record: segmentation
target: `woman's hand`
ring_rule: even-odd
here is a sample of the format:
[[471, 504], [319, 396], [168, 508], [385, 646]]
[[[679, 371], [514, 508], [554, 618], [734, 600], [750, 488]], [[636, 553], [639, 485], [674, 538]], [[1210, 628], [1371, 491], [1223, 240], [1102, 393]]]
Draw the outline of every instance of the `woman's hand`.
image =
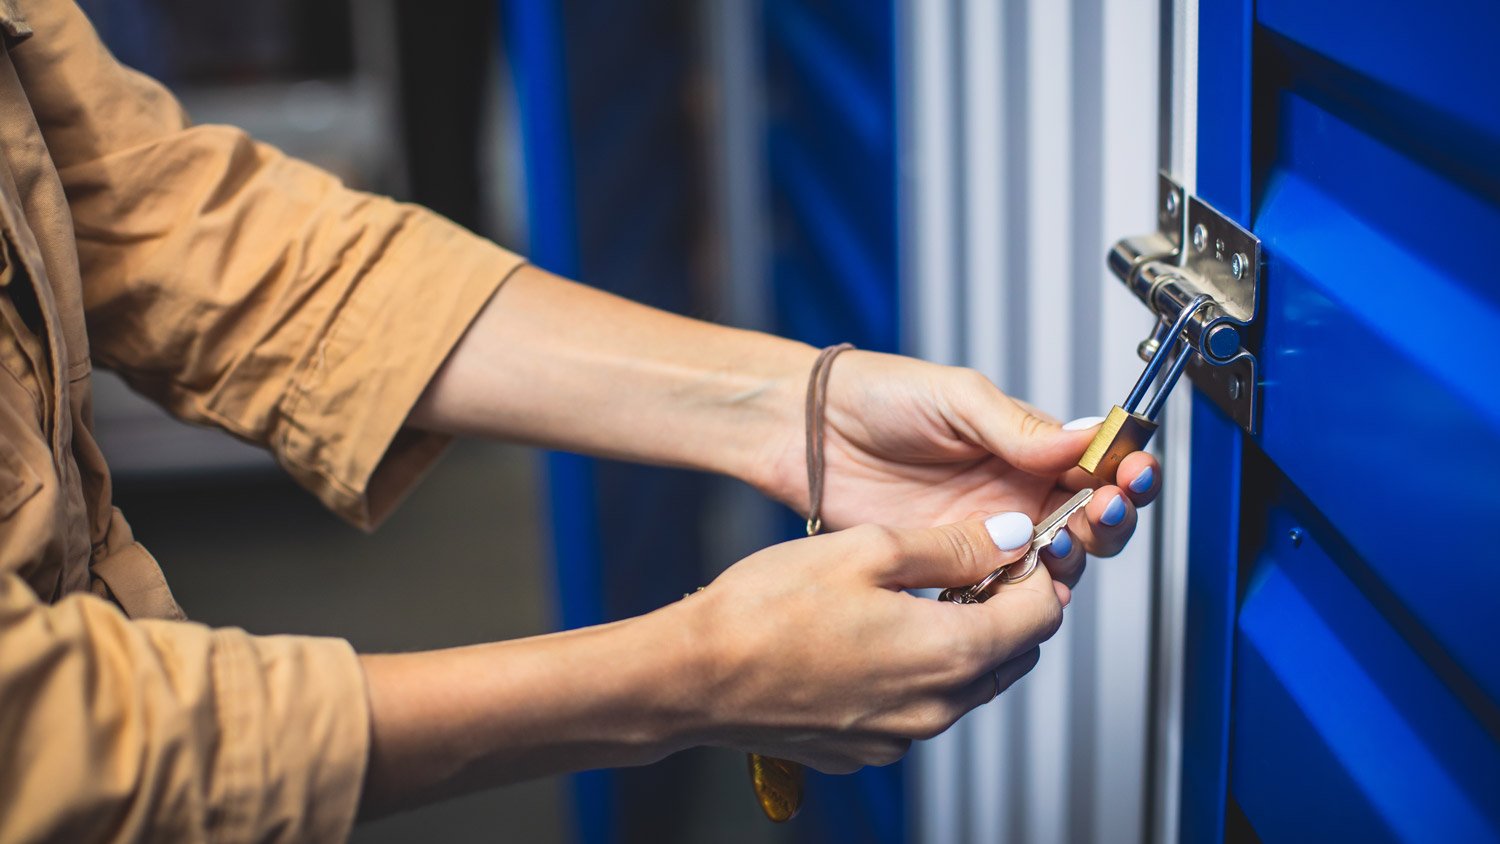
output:
[[923, 530], [862, 527], [774, 546], [737, 563], [701, 592], [645, 616], [557, 634], [439, 651], [363, 656], [372, 719], [362, 812], [365, 818], [487, 786], [570, 771], [647, 763], [689, 746], [710, 744], [769, 754], [835, 773], [896, 761], [915, 739], [933, 736], [1022, 677], [1037, 662], [1039, 645], [1056, 631], [1062, 619], [1062, 591], [1042, 566], [1023, 582], [1001, 586], [985, 604], [958, 605], [916, 597], [903, 590], [966, 584], [1019, 557], [1030, 542], [1031, 524], [1018, 513]]
[[913, 596], [904, 589], [964, 585], [1021, 556], [1029, 543], [1031, 524], [1014, 513], [993, 518], [923, 529], [894, 529], [865, 525], [832, 534], [785, 543], [759, 552], [730, 568], [706, 589], [648, 618], [695, 631], [714, 673], [701, 698], [710, 708], [701, 741], [803, 762], [823, 771], [836, 773], [893, 762], [905, 753], [911, 740], [936, 736], [969, 710], [986, 703], [1030, 670], [1037, 661], [1039, 644], [1054, 634], [1062, 620], [1062, 599], [1044, 566], [1020, 583], [1002, 586], [986, 604], [959, 605]]
[[[927, 526], [1000, 511], [1020, 511], [1037, 521], [1067, 500], [1075, 491], [1098, 483], [1075, 465], [1096, 430], [1091, 423], [1072, 430], [1007, 395], [976, 371], [932, 364], [910, 358], [854, 350], [844, 353], [833, 363], [826, 412], [824, 520], [831, 528], [869, 522], [901, 526]], [[1101, 486], [1083, 514], [1070, 520], [1069, 529], [1078, 540], [1061, 557], [1044, 555], [1055, 576], [1071, 586], [1082, 566], [1084, 551], [1103, 557], [1117, 553], [1130, 537], [1136, 522], [1136, 507], [1149, 503], [1159, 492], [1160, 469], [1155, 457], [1140, 451], [1127, 457], [1118, 470], [1117, 485]], [[784, 441], [766, 491], [803, 513], [808, 506], [803, 430]]]

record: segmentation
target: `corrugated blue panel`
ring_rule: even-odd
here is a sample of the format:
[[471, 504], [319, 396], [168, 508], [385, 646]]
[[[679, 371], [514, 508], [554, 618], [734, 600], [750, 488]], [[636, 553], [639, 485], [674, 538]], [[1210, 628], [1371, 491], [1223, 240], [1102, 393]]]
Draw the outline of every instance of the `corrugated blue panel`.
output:
[[820, 283], [809, 288], [804, 278], [787, 295], [794, 295], [799, 291], [810, 301], [804, 304], [822, 311], [826, 321], [849, 323], [846, 329], [865, 336], [874, 327], [891, 325], [895, 320], [895, 302], [885, 296], [871, 294], [880, 290], [890, 270], [881, 264], [888, 256], [887, 247], [873, 248], [869, 241], [875, 238], [860, 207], [851, 205], [847, 198], [829, 189], [815, 161], [799, 149], [796, 140], [781, 130], [773, 130], [771, 141], [771, 170], [789, 218], [794, 223], [796, 251], [813, 259], [812, 263], [820, 270]]
[[784, 327], [798, 326], [809, 333], [797, 335], [820, 344], [848, 340], [866, 348], [894, 351], [898, 344], [896, 225], [896, 168], [892, 31], [894, 10], [890, 4], [800, 3], [772, 0], [766, 4], [770, 131], [769, 144], [776, 243], [776, 281], [778, 319]]
[[[774, 249], [772, 267], [777, 331], [820, 346], [849, 340], [864, 349], [896, 351], [898, 344], [896, 189], [897, 182], [893, 35], [894, 9], [891, 2], [863, 3], [850, 0], [766, 0], [765, 10], [768, 134]], [[905, 836], [904, 792], [900, 765], [844, 777], [811, 776], [804, 811], [790, 826], [798, 840], [817, 842], [901, 842]], [[801, 522], [787, 519], [788, 537], [800, 534]]]
[[[1257, 216], [1257, 228], [1275, 261], [1271, 277], [1276, 285], [1267, 315], [1264, 449], [1348, 539], [1364, 561], [1493, 697], [1500, 698], [1500, 666], [1491, 637], [1475, 636], [1474, 621], [1486, 615], [1500, 593], [1500, 565], [1448, 565], [1441, 577], [1411, 578], [1412, 552], [1422, 546], [1431, 524], [1480, 525], [1491, 517], [1493, 478], [1500, 474], [1500, 391], [1496, 390], [1495, 354], [1474, 354], [1500, 338], [1499, 286], [1476, 255], [1453, 249], [1453, 231], [1463, 231], [1477, 243], [1500, 243], [1500, 208], [1475, 198], [1304, 100], [1287, 94], [1279, 104], [1284, 150]], [[1322, 436], [1309, 436], [1308, 420], [1326, 420]], [[1416, 196], [1438, 213], [1411, 214]]]
[[[1432, 670], [1427, 657], [1333, 558], [1351, 562], [1347, 549], [1323, 547], [1306, 532], [1303, 501], [1271, 511], [1267, 523], [1272, 540], [1263, 551], [1241, 610], [1238, 682], [1235, 703], [1235, 783], [1240, 806], [1266, 840], [1451, 841], [1477, 842], [1495, 840], [1500, 818], [1500, 748], [1474, 711]], [[1303, 531], [1301, 542], [1291, 539], [1293, 529]]]
[[[769, 0], [767, 12], [773, 43], [782, 50], [792, 66], [790, 70], [803, 86], [797, 95], [815, 99], [818, 106], [833, 113], [820, 122], [843, 129], [868, 152], [889, 151], [893, 145], [893, 104], [888, 77], [878, 66], [890, 61], [889, 56], [870, 55], [874, 50], [860, 51], [858, 41], [835, 20], [819, 17], [810, 7], [787, 0]], [[866, 9], [862, 15], [867, 18], [888, 10]]]
[[[1201, 192], [1261, 235], [1267, 256], [1259, 337], [1263, 408], [1260, 435], [1232, 446], [1211, 423], [1203, 440], [1195, 422], [1192, 583], [1238, 583], [1231, 608], [1194, 615], [1189, 635], [1217, 642], [1229, 617], [1236, 632], [1230, 681], [1229, 793], [1239, 816], [1264, 840], [1500, 841], [1500, 629], [1500, 569], [1480, 538], [1493, 510], [1492, 479], [1500, 474], [1500, 391], [1495, 390], [1495, 338], [1500, 336], [1500, 278], [1487, 254], [1500, 237], [1500, 61], [1493, 47], [1500, 7], [1485, 1], [1409, 4], [1398, 0], [1312, 3], [1258, 0], [1252, 54], [1236, 55], [1224, 28], [1240, 25], [1248, 4], [1203, 5], [1199, 151]], [[1222, 783], [1184, 782], [1184, 838], [1211, 841], [1226, 829], [1190, 800], [1223, 798]], [[1189, 679], [1190, 716], [1211, 724], [1226, 682], [1210, 672]], [[1221, 751], [1212, 732], [1190, 736], [1184, 771]], [[1199, 554], [1200, 544], [1224, 533], [1227, 514], [1239, 532], [1229, 550]], [[1224, 483], [1198, 488], [1199, 473], [1238, 477], [1238, 504], [1224, 500]], [[1437, 536], [1475, 536], [1462, 550]], [[1224, 605], [1216, 590], [1202, 608]]]
[[1500, 32], [1500, 4], [1483, 0], [1430, 0], [1426, 2], [1370, 2], [1366, 0], [1322, 0], [1313, 4], [1302, 0], [1258, 0], [1256, 14], [1259, 24], [1320, 54], [1361, 77], [1463, 123], [1494, 138], [1500, 138], [1500, 58], [1496, 45]]
[[[698, 234], [692, 209], [699, 207], [694, 178], [695, 127], [688, 112], [686, 46], [694, 35], [684, 3], [623, 4], [583, 0], [552, 2], [515, 1], [503, 4], [507, 47], [518, 92], [526, 169], [530, 258], [545, 269], [678, 313], [694, 311], [692, 269]], [[562, 626], [573, 628], [641, 614], [675, 600], [701, 583], [701, 521], [704, 478], [690, 473], [554, 453], [546, 461], [557, 599]], [[691, 761], [676, 756], [651, 767], [587, 772], [574, 776], [577, 838], [587, 843], [678, 839], [687, 820], [678, 805], [693, 793]]]

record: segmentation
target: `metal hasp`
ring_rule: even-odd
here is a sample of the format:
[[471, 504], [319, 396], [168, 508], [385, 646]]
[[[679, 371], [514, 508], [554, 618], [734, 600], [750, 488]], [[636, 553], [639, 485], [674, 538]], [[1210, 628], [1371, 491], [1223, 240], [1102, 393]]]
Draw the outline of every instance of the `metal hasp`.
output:
[[1137, 351], [1149, 361], [1172, 326], [1201, 294], [1210, 299], [1187, 318], [1182, 336], [1197, 353], [1186, 365], [1190, 380], [1247, 432], [1255, 434], [1258, 426], [1259, 392], [1257, 359], [1243, 347], [1257, 314], [1258, 288], [1262, 257], [1259, 239], [1197, 197], [1190, 196], [1165, 173], [1159, 174], [1156, 233], [1122, 239], [1111, 248], [1107, 261], [1110, 269], [1157, 316], [1157, 326]]

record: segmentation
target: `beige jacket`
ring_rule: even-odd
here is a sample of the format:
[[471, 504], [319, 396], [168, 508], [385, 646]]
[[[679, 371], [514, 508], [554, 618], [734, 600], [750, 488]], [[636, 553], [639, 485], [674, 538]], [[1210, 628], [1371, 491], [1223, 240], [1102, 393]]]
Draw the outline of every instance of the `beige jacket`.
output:
[[193, 126], [161, 85], [116, 63], [75, 4], [65, 0], [0, 0], [0, 470], [0, 841], [333, 841], [346, 837], [355, 813], [368, 749], [368, 706], [360, 664], [345, 641], [210, 629], [184, 620], [158, 567], [111, 504], [110, 477], [92, 434], [90, 382], [95, 364], [112, 369], [183, 419], [217, 426], [268, 449], [293, 476], [343, 517], [368, 528], [382, 519], [444, 445], [441, 438], [402, 428], [406, 415], [463, 331], [520, 259], [422, 209], [345, 189], [332, 177], [224, 126]]

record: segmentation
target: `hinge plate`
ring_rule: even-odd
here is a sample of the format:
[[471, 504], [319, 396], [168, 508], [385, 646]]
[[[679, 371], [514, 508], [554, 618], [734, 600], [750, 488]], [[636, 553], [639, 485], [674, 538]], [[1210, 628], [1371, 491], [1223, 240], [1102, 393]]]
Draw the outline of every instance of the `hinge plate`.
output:
[[1259, 410], [1258, 360], [1246, 347], [1255, 328], [1262, 257], [1260, 239], [1197, 197], [1191, 196], [1164, 172], [1158, 182], [1157, 232], [1120, 240], [1109, 253], [1108, 266], [1155, 315], [1159, 323], [1171, 323], [1198, 294], [1208, 294], [1213, 300], [1192, 318], [1185, 332], [1187, 341], [1197, 350], [1186, 370], [1195, 385], [1249, 434], [1257, 433]]

